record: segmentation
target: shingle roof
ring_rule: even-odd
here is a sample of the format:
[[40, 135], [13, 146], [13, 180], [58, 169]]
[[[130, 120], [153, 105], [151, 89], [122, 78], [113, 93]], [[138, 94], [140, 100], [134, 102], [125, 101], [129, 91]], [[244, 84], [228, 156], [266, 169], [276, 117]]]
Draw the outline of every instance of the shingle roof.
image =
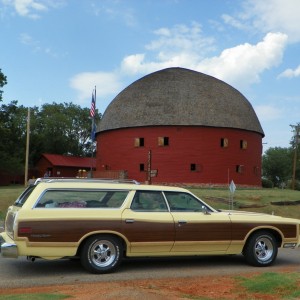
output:
[[134, 82], [117, 95], [107, 108], [98, 127], [98, 132], [121, 128], [168, 125], [199, 126], [234, 128], [257, 132], [264, 136], [263, 130], [251, 104], [239, 91], [222, 81], [202, 73], [182, 68], [168, 68], [150, 74]]
[[69, 156], [53, 154], [42, 154], [52, 165], [57, 166], [73, 167], [84, 168], [91, 168], [91, 162], [94, 169], [96, 166], [96, 159], [94, 158], [85, 158], [81, 157]]

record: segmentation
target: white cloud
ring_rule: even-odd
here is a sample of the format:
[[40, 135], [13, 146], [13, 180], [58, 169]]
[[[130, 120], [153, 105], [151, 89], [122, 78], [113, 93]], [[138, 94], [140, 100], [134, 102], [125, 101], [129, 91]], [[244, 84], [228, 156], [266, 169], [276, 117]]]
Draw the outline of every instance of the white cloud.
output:
[[31, 47], [34, 51], [38, 51], [41, 50], [40, 44], [39, 41], [35, 40], [32, 36], [27, 33], [22, 33], [20, 36], [20, 42], [25, 45]]
[[144, 74], [168, 67], [183, 67], [192, 69], [209, 74], [225, 81], [235, 86], [246, 87], [260, 80], [260, 74], [264, 71], [280, 64], [287, 41], [287, 36], [280, 33], [268, 33], [261, 42], [254, 45], [247, 43], [223, 50], [219, 56], [210, 57], [204, 58], [202, 49], [209, 48], [213, 49], [213, 40], [201, 37], [200, 28], [195, 24], [190, 28], [182, 26], [171, 29], [164, 28], [159, 30], [159, 38], [147, 45], [147, 49], [153, 51], [156, 57], [151, 61], [146, 61], [146, 53], [132, 55], [125, 57], [122, 62], [121, 67], [124, 74]]
[[287, 69], [278, 76], [278, 78], [287, 77], [285, 78], [290, 78], [299, 77], [300, 75], [300, 64], [296, 69], [292, 70], [294, 69]]
[[300, 13], [300, 0], [247, 0], [244, 3], [244, 7], [242, 12], [235, 16], [223, 15], [224, 22], [240, 29], [245, 28], [249, 29], [250, 28], [258, 30], [263, 33], [272, 32], [280, 32], [284, 33], [288, 36], [289, 42], [300, 42], [300, 36], [299, 17]]
[[32, 18], [34, 19], [39, 18], [39, 13], [48, 9], [46, 5], [39, 1], [31, 0], [2, 0], [3, 4], [13, 6], [16, 11], [20, 16]]
[[214, 39], [203, 36], [201, 26], [195, 22], [189, 27], [185, 25], [177, 25], [172, 28], [160, 28], [153, 33], [158, 37], [145, 46], [149, 58], [152, 54], [152, 60], [146, 60], [146, 53], [130, 55], [124, 58], [121, 64], [121, 69], [124, 74], [143, 74], [169, 67], [177, 67], [179, 66], [193, 69], [195, 67], [195, 63], [205, 58], [206, 55], [215, 49], [214, 43], [215, 43]]
[[158, 51], [158, 56], [161, 61], [166, 61], [170, 57], [177, 56], [178, 53], [187, 53], [193, 56], [197, 55], [198, 59], [202, 57], [203, 58], [206, 54], [215, 49], [215, 40], [210, 37], [205, 37], [202, 32], [200, 24], [196, 22], [193, 22], [190, 27], [186, 25], [176, 25], [172, 28], [161, 28], [155, 31], [154, 34], [159, 37], [146, 45], [146, 50], [154, 51]]
[[280, 33], [268, 33], [261, 42], [254, 45], [247, 43], [223, 50], [220, 56], [208, 58], [198, 63], [196, 69], [209, 74], [232, 84], [233, 86], [246, 87], [254, 83], [259, 81], [260, 74], [264, 71], [280, 64], [286, 46], [287, 36]]
[[[183, 67], [192, 69], [194, 68], [193, 59], [192, 55], [182, 52], [184, 53], [178, 53], [170, 57], [166, 60], [160, 59], [158, 54], [157, 60], [151, 61], [145, 61], [146, 55], [144, 54], [140, 54], [130, 55], [124, 58], [121, 64], [122, 75], [126, 76], [127, 75], [131, 75], [146, 74], [162, 69], [170, 67]], [[195, 56], [195, 61], [197, 58]]]
[[224, 22], [229, 25], [238, 29], [245, 29], [248, 27], [245, 24], [236, 18], [233, 17], [227, 14], [224, 14], [221, 16]]
[[271, 105], [258, 105], [260, 106], [255, 106], [254, 109], [260, 121], [264, 122], [269, 121], [271, 121], [279, 119], [284, 116], [284, 112], [282, 110]]
[[[236, 17], [225, 14], [221, 17], [225, 23], [243, 30], [255, 29], [265, 33], [264, 38], [255, 44], [251, 43], [245, 43], [223, 50], [219, 55], [211, 56], [216, 49], [216, 42], [213, 38], [205, 36], [199, 23], [194, 22], [189, 26], [180, 24], [170, 28], [164, 27], [154, 31], [156, 38], [145, 46], [146, 52], [126, 56], [121, 63], [121, 72], [122, 76], [146, 74], [161, 69], [169, 67], [184, 67], [203, 72], [223, 80], [239, 89], [247, 87], [260, 81], [260, 77], [263, 72], [277, 66], [281, 63], [288, 42], [300, 41], [300, 28], [298, 24], [298, 17], [300, 13], [300, 0], [245, 0], [244, 5], [244, 10]], [[287, 70], [280, 76], [299, 76], [299, 68], [292, 70]]]
[[122, 85], [119, 77], [116, 73], [94, 72], [83, 72], [85, 73], [80, 73], [74, 76], [70, 80], [70, 86], [74, 89], [79, 93], [78, 100], [82, 103], [88, 99], [91, 99], [92, 91], [96, 85], [97, 91], [97, 96], [102, 97], [109, 96], [113, 94], [117, 94], [121, 89]]
[[94, 15], [98, 17], [107, 16], [109, 19], [114, 20], [121, 20], [126, 26], [131, 27], [135, 27], [138, 23], [135, 15], [135, 11], [132, 9], [128, 7], [128, 4], [120, 2], [121, 1], [100, 1], [96, 2], [96, 1], [92, 3], [91, 4], [91, 8], [93, 12]]
[[22, 33], [20, 36], [20, 42], [24, 45], [28, 46], [34, 53], [41, 52], [39, 53], [43, 53], [54, 58], [63, 57], [61, 56], [66, 56], [67, 54], [60, 55], [52, 50], [50, 47], [43, 47], [40, 42], [27, 33]]
[[124, 73], [130, 74], [134, 74], [142, 72], [141, 71], [142, 65], [145, 58], [145, 54], [133, 54], [135, 55], [130, 55], [124, 58], [122, 62], [121, 63], [121, 69], [122, 69]]
[[146, 53], [127, 55], [122, 61], [119, 69], [109, 73], [102, 72], [90, 73], [82, 73], [74, 76], [71, 80], [71, 87], [75, 89], [79, 92], [79, 100], [90, 98], [90, 94], [92, 89], [95, 84], [101, 86], [100, 90], [103, 96], [112, 95], [116, 95], [120, 90], [127, 78], [131, 76], [135, 78], [136, 75], [147, 74], [157, 70], [173, 66], [180, 66], [193, 69], [194, 65], [194, 61], [198, 61], [205, 56], [202, 55], [215, 48], [213, 47], [214, 40], [210, 38], [206, 38], [202, 36], [200, 25], [194, 22], [190, 27], [183, 25], [178, 25], [172, 28], [161, 28], [153, 33], [159, 37], [146, 45], [147, 54], [154, 53], [154, 57], [151, 61], [146, 61]]
[[2, 3], [7, 6], [11, 6], [16, 10], [17, 14], [23, 17], [27, 17], [32, 19], [36, 19], [40, 18], [41, 13], [49, 10], [49, 8], [55, 8], [59, 7], [64, 4], [65, 0], [2, 0]]

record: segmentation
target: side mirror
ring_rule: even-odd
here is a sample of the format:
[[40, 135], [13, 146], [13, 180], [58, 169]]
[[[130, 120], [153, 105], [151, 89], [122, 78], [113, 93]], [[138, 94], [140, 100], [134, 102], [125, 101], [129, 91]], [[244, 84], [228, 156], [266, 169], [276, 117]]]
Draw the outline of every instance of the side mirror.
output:
[[210, 213], [207, 208], [206, 206], [202, 206], [202, 210], [205, 215], [210, 215]]

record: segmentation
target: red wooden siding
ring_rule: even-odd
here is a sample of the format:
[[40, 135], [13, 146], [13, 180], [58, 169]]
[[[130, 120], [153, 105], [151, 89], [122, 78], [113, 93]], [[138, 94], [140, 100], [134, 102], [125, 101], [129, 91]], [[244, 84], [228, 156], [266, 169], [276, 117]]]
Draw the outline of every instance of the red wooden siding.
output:
[[[35, 177], [43, 177], [46, 171], [51, 171], [50, 177], [86, 177], [92, 166], [95, 170], [95, 158], [86, 158], [70, 156], [66, 156], [53, 154], [43, 154], [39, 160], [36, 165], [36, 172]], [[86, 172], [82, 172], [83, 169]], [[81, 172], [78, 171], [81, 170]]]
[[[118, 129], [99, 133], [97, 137], [98, 146], [96, 170], [127, 170], [129, 178], [135, 179], [142, 182], [147, 180], [147, 171], [148, 153], [151, 149], [152, 159], [151, 169], [158, 171], [157, 176], [152, 178], [152, 183], [183, 183], [226, 184], [232, 180], [237, 184], [255, 186], [261, 186], [261, 169], [262, 137], [259, 133], [235, 129], [185, 126], [163, 126], [159, 127], [145, 127]], [[168, 146], [160, 145], [163, 137], [167, 137]], [[139, 147], [136, 138], [143, 138], [143, 146]], [[144, 164], [145, 171], [140, 171], [140, 164]], [[227, 147], [221, 147], [223, 138], [223, 145], [228, 143]], [[242, 144], [247, 149], [242, 149]]]

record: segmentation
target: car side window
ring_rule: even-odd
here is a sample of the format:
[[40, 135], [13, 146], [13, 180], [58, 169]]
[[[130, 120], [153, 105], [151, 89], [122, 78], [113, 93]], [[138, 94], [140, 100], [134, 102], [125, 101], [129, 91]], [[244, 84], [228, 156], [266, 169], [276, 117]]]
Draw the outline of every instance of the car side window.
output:
[[121, 206], [128, 195], [128, 191], [110, 190], [95, 190], [69, 189], [71, 190], [63, 189], [49, 189], [40, 197], [35, 207], [38, 208], [117, 208]]
[[131, 205], [131, 209], [135, 211], [146, 211], [163, 212], [168, 211], [168, 208], [165, 200], [161, 192], [155, 191], [136, 191], [136, 192]]
[[178, 211], [198, 212], [202, 212], [203, 208], [203, 203], [196, 198], [194, 197], [190, 194], [182, 192], [164, 192], [164, 193], [166, 197], [171, 211], [175, 212]]

